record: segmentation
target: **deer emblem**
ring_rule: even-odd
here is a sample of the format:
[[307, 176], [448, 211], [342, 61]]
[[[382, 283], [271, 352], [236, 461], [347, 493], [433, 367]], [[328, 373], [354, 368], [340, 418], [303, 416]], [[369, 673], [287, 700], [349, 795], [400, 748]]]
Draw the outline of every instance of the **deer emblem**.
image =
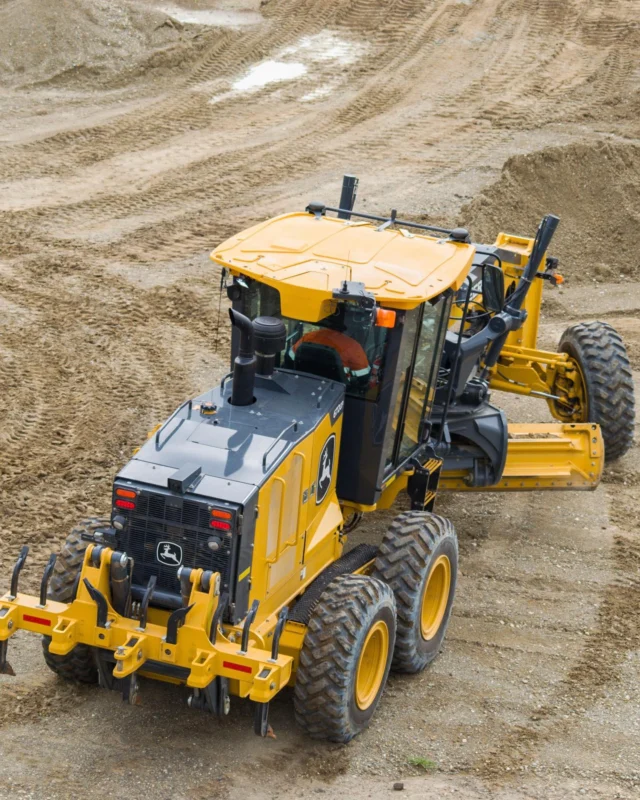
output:
[[180, 546], [169, 542], [159, 542], [157, 550], [157, 558], [161, 563], [168, 564], [174, 564], [178, 567], [181, 563], [182, 557], [182, 550]]

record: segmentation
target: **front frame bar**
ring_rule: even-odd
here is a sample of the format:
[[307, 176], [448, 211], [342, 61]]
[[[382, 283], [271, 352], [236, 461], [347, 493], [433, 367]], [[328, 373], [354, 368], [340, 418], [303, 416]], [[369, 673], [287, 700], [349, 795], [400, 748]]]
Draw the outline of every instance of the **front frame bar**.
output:
[[[142, 670], [146, 673], [153, 673], [153, 662], [185, 669], [189, 672], [185, 683], [192, 688], [205, 689], [217, 675], [236, 681], [238, 696], [264, 703], [269, 702], [290, 680], [293, 662], [292, 656], [280, 654], [273, 660], [271, 651], [255, 645], [261, 641], [255, 636], [242, 653], [240, 644], [228, 639], [218, 628], [214, 645], [207, 636], [218, 604], [219, 580], [210, 579], [208, 592], [199, 590], [203, 570], [193, 570], [191, 575], [192, 587], [189, 601], [190, 609], [178, 634], [176, 644], [166, 643], [166, 626], [148, 622], [142, 630], [138, 620], [121, 617], [110, 604], [109, 567], [113, 551], [108, 548], [101, 548], [98, 567], [93, 564], [92, 553], [96, 545], [90, 545], [85, 554], [76, 599], [70, 604], [49, 600], [42, 606], [38, 597], [18, 592], [14, 600], [9, 593], [0, 599], [0, 642], [6, 641], [19, 630], [26, 630], [51, 637], [49, 652], [58, 655], [67, 655], [78, 643], [112, 651], [116, 661], [113, 676], [119, 680]], [[97, 607], [88, 590], [85, 579], [108, 600], [107, 621], [104, 629], [97, 626]]]

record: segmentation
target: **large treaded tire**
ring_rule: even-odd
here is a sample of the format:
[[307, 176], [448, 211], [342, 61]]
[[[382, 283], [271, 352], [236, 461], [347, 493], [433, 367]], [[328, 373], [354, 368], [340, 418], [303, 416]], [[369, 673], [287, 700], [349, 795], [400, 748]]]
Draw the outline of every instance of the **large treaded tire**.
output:
[[79, 644], [69, 653], [63, 656], [53, 654], [49, 652], [50, 637], [42, 636], [42, 642], [43, 654], [45, 662], [50, 669], [60, 677], [69, 681], [90, 684], [98, 684], [98, 668], [92, 648], [86, 645]]
[[622, 338], [612, 326], [604, 321], [574, 324], [562, 334], [559, 345], [559, 351], [568, 354], [577, 362], [584, 378], [587, 403], [587, 412], [583, 421], [600, 424], [605, 446], [605, 460], [609, 462], [623, 456], [633, 444], [635, 410], [633, 377], [630, 364]]
[[[110, 525], [109, 518], [92, 518], [82, 522], [72, 530], [57, 558], [49, 589], [49, 598], [58, 602], [69, 603], [73, 600], [77, 577], [83, 564], [85, 552], [89, 543], [82, 538], [82, 534], [91, 534], [98, 528]], [[64, 656], [55, 655], [49, 652], [50, 637], [44, 636], [42, 640], [43, 653], [45, 662], [50, 669], [65, 680], [87, 683], [97, 683], [98, 679], [97, 664], [91, 647], [84, 645], [77, 645], [72, 652]]]
[[[397, 608], [397, 634], [392, 669], [399, 672], [414, 673], [422, 671], [439, 654], [449, 621], [456, 589], [458, 566], [458, 544], [454, 526], [448, 519], [424, 511], [408, 511], [397, 516], [383, 537], [372, 575], [388, 584], [393, 589]], [[429, 577], [436, 564], [442, 562], [445, 557], [449, 563], [449, 577], [448, 596], [436, 630], [428, 639], [424, 639], [422, 623], [423, 600]]]
[[49, 598], [59, 602], [68, 603], [72, 601], [76, 578], [81, 569], [83, 563], [85, 552], [89, 542], [81, 538], [83, 534], [92, 534], [98, 528], [108, 526], [111, 521], [107, 518], [92, 518], [83, 521], [71, 531], [58, 555], [49, 586]]
[[[367, 727], [383, 692], [390, 668], [395, 636], [396, 620], [395, 602], [391, 589], [380, 581], [366, 575], [341, 575], [333, 580], [321, 596], [310, 619], [301, 654], [296, 680], [294, 699], [295, 716], [298, 723], [313, 738], [346, 743]], [[369, 633], [381, 620], [388, 632], [388, 645], [381, 682], [374, 698], [364, 710], [356, 703], [356, 682], [361, 653]]]

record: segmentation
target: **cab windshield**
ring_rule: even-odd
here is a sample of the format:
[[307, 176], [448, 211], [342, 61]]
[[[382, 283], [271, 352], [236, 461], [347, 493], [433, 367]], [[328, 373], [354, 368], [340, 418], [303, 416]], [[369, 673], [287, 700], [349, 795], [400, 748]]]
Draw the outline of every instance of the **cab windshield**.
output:
[[315, 323], [284, 317], [281, 313], [279, 292], [274, 288], [252, 280], [243, 289], [239, 310], [252, 320], [259, 316], [274, 316], [284, 320], [287, 330], [286, 348], [276, 357], [276, 366], [317, 375], [344, 383], [347, 394], [376, 401], [384, 372], [387, 340], [390, 329], [376, 326], [372, 323], [371, 311], [366, 310], [353, 303], [339, 301], [335, 313]]

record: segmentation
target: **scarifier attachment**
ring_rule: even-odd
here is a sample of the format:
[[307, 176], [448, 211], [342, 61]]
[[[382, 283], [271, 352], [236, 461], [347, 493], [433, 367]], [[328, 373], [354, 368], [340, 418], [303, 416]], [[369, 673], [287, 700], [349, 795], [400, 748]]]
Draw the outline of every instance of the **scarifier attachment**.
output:
[[0, 642], [0, 674], [6, 674], [11, 676], [15, 676], [15, 672], [7, 660], [7, 655], [8, 643], [5, 639], [4, 641]]
[[[89, 545], [86, 550], [75, 599], [69, 604], [46, 599], [46, 590], [55, 559], [49, 559], [42, 579], [39, 597], [18, 593], [18, 579], [29, 549], [23, 547], [13, 571], [10, 593], [0, 598], [0, 672], [14, 674], [6, 659], [8, 640], [19, 628], [50, 636], [49, 652], [63, 657], [80, 644], [95, 648], [101, 686], [121, 691], [124, 701], [138, 704], [138, 677], [142, 669], [145, 674], [168, 675], [198, 691], [194, 705], [225, 715], [229, 708], [229, 680], [238, 681], [240, 695], [264, 706], [291, 680], [293, 657], [279, 653], [280, 635], [286, 623], [286, 610], [281, 611], [272, 643], [268, 648], [260, 636], [254, 637], [251, 631], [259, 606], [255, 600], [241, 630], [224, 631], [221, 618], [229, 601], [228, 594], [220, 595], [220, 574], [193, 568], [188, 575], [190, 590], [187, 605], [174, 611], [162, 625], [150, 614], [143, 613], [140, 620], [121, 615], [113, 607], [110, 580], [112, 559], [123, 559], [123, 554], [102, 546]], [[240, 646], [234, 639], [240, 632], [242, 637]]]

